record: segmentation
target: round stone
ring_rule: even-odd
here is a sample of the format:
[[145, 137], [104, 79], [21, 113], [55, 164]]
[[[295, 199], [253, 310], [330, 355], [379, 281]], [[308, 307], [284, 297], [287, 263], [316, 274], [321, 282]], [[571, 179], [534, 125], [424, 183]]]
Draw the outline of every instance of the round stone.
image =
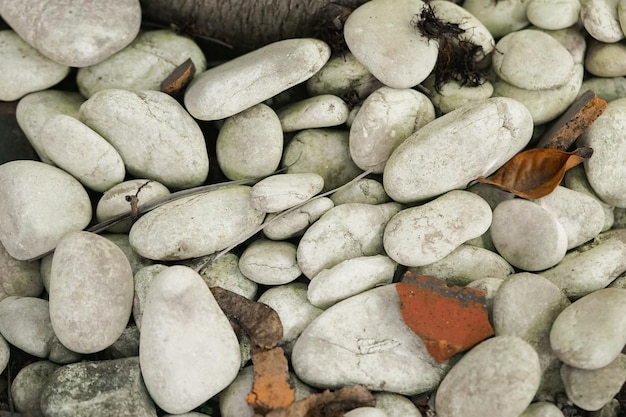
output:
[[266, 237], [273, 240], [282, 240], [303, 234], [306, 228], [319, 219], [323, 214], [334, 206], [333, 202], [330, 198], [324, 197], [315, 198], [303, 205], [289, 212], [285, 213], [269, 214], [266, 219], [263, 232]]
[[521, 199], [514, 199], [501, 202], [494, 210], [490, 233], [494, 244], [500, 255], [512, 265], [526, 271], [540, 271], [552, 267], [562, 260], [567, 250], [567, 235], [563, 227], [552, 213], [535, 203]]
[[464, 355], [446, 375], [438, 388], [435, 402], [438, 416], [445, 417], [482, 417], [486, 416], [517, 417], [524, 411], [531, 402], [539, 386], [541, 371], [537, 354], [531, 346], [520, 338], [512, 336], [497, 336], [481, 343]]
[[125, 255], [115, 244], [100, 236], [89, 232], [75, 232], [67, 234], [59, 243], [53, 256], [49, 293], [50, 320], [55, 333], [63, 345], [73, 351], [80, 353], [92, 353], [100, 351], [114, 343], [123, 332], [131, 314], [133, 299], [133, 277], [130, 265]]
[[376, 392], [374, 395], [376, 402], [376, 408], [378, 408], [385, 412], [387, 417], [422, 417], [422, 415], [417, 407], [413, 403], [413, 402], [406, 397], [401, 395], [384, 392]]
[[527, 10], [527, 19], [534, 25], [543, 29], [552, 30], [565, 29], [577, 23], [579, 18], [581, 8], [579, 0], [531, 0], [528, 5]]
[[[585, 58], [584, 64], [587, 71], [592, 74], [599, 77], [623, 77], [626, 73], [626, 46], [621, 43], [613, 43], [609, 44], [590, 41]], [[623, 98], [623, 95], [615, 98]]]
[[281, 108], [277, 112], [282, 128], [284, 132], [290, 132], [307, 129], [329, 127], [341, 125], [346, 122], [350, 110], [347, 104], [340, 98], [336, 96], [327, 94], [323, 94], [290, 104]]
[[279, 285], [288, 283], [296, 279], [301, 275], [301, 271], [296, 260], [296, 247], [293, 243], [281, 241], [261, 240], [256, 240], [244, 250], [239, 261], [239, 267], [243, 275], [255, 282], [259, 284], [270, 285]]
[[252, 207], [260, 211], [271, 213], [282, 211], [307, 201], [317, 194], [323, 189], [324, 181], [322, 177], [314, 173], [295, 173], [291, 174], [280, 174], [267, 177], [255, 184], [252, 188], [250, 195]]

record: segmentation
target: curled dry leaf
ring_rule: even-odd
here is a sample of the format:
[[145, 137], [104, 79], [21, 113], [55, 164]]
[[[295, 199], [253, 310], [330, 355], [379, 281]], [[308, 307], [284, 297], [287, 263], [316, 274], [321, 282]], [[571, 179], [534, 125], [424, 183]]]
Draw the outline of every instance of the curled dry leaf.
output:
[[277, 312], [265, 304], [253, 301], [235, 293], [219, 287], [212, 287], [211, 291], [220, 307], [226, 315], [237, 334], [244, 333], [250, 338], [253, 345], [257, 346], [263, 349], [271, 349], [277, 346], [283, 335], [283, 327]]
[[581, 147], [572, 152], [565, 152], [557, 149], [547, 148], [535, 148], [519, 153], [502, 166], [495, 174], [488, 178], [480, 176], [476, 181], [492, 185], [526, 199], [538, 199], [550, 194], [560, 183], [566, 171], [570, 169], [591, 157], [594, 151], [590, 148]]
[[467, 350], [480, 342], [493, 335], [494, 331], [488, 319], [484, 292], [472, 288], [455, 286], [449, 287], [442, 280], [429, 276], [416, 274], [409, 271], [403, 276], [402, 281], [396, 284], [396, 288], [400, 301], [400, 310], [404, 321], [423, 341], [428, 351], [435, 360], [442, 362], [457, 353]]
[[189, 57], [184, 63], [180, 65], [167, 77], [163, 81], [160, 87], [162, 92], [174, 96], [184, 89], [188, 83], [192, 80], [195, 74], [195, 66]]
[[345, 387], [333, 392], [327, 390], [321, 393], [312, 395], [294, 403], [288, 407], [275, 410], [268, 413], [265, 417], [342, 417], [346, 411], [361, 407], [373, 407], [375, 404], [375, 398], [366, 388], [360, 385]]
[[252, 358], [254, 373], [254, 379], [252, 391], [247, 396], [246, 400], [254, 409], [257, 414], [265, 415], [272, 410], [290, 406], [295, 401], [295, 389], [290, 385], [289, 378], [288, 364], [282, 348], [276, 347], [270, 350], [254, 349]]

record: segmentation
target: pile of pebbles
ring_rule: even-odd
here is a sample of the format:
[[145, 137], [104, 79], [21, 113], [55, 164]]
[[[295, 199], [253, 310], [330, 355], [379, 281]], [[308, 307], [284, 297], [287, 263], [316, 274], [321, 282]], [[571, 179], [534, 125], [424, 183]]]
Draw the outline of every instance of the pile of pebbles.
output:
[[[0, 3], [0, 15], [13, 29], [0, 31], [0, 101], [17, 101], [16, 119], [40, 160], [13, 160], [0, 165], [0, 365], [6, 369], [11, 345], [39, 359], [19, 370], [10, 388], [16, 411], [37, 416], [152, 416], [170, 414], [201, 416], [202, 403], [218, 404], [221, 417], [253, 416], [245, 398], [253, 385], [249, 345], [238, 339], [208, 288], [217, 285], [276, 309], [284, 327], [281, 344], [289, 358], [298, 400], [318, 390], [361, 384], [375, 392], [377, 407], [352, 410], [346, 416], [421, 416], [416, 399], [431, 398], [424, 414], [442, 417], [505, 417], [564, 416], [563, 407], [576, 406], [594, 416], [618, 416], [617, 396], [626, 374], [626, 209], [626, 47], [626, 9], [621, 2], [598, 0], [465, 1], [462, 6], [440, 0], [373, 0], [356, 9], [344, 24], [348, 52], [332, 53], [328, 43], [311, 38], [281, 40], [207, 70], [207, 57], [194, 41], [168, 30], [140, 31], [141, 9], [135, 0], [99, 4], [83, 1], [47, 3], [27, 0]], [[420, 339], [402, 322], [394, 283], [407, 270], [484, 290], [495, 336], [442, 363], [435, 362]], [[592, 158], [568, 172], [561, 186], [543, 199], [525, 200], [473, 180], [493, 173], [515, 154], [537, 143], [546, 128], [588, 88], [610, 103], [604, 113], [577, 142], [594, 150]], [[441, 42], [418, 31], [415, 20], [428, 8], [463, 41], [480, 47], [484, 78], [480, 85], [434, 79]], [[235, 183], [167, 202], [135, 220], [116, 224], [101, 235], [84, 231], [87, 226], [205, 183], [212, 171]], [[162, 81], [189, 57], [197, 75], [178, 100], [158, 90]], [[77, 66], [76, 91], [50, 89], [67, 76]], [[215, 138], [206, 135], [207, 129], [219, 129]]]

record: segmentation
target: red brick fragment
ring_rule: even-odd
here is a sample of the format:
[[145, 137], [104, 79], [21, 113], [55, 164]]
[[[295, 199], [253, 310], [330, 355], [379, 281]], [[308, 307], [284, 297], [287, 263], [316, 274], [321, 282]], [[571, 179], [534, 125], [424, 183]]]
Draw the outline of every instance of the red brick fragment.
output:
[[399, 296], [401, 313], [404, 321], [423, 341], [428, 351], [436, 361], [442, 362], [457, 353], [467, 350], [493, 335], [494, 331], [488, 319], [488, 315], [485, 303], [485, 293], [479, 290], [458, 286], [448, 287], [445, 282], [434, 277], [407, 272], [403, 277], [402, 282], [396, 283], [396, 289]]

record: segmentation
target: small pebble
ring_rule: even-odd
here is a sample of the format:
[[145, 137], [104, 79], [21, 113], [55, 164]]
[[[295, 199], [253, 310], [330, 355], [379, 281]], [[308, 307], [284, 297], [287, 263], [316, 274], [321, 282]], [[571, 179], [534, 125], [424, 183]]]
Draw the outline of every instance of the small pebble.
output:
[[620, 24], [617, 8], [618, 0], [581, 0], [581, 6], [580, 19], [586, 31], [595, 39], [602, 42], [613, 43], [622, 40], [625, 36]]
[[590, 76], [584, 80], [580, 90], [582, 92], [587, 90], [591, 90], [595, 92], [597, 96], [607, 101], [612, 101], [617, 99], [626, 97], [626, 78], [620, 76], [618, 77], [598, 77]]
[[334, 206], [333, 202], [330, 198], [324, 197], [311, 199], [312, 200], [288, 213], [281, 213], [269, 214], [266, 218], [266, 225], [263, 230], [266, 237], [273, 240], [282, 240], [301, 235], [308, 227]]
[[280, 174], [271, 176], [264, 179], [253, 185], [250, 193], [251, 205], [257, 210], [268, 213], [273, 213], [285, 210], [297, 205], [305, 202], [320, 192], [324, 186], [324, 181], [322, 177], [314, 173], [295, 173], [291, 174]]
[[301, 101], [295, 102], [281, 108], [277, 112], [284, 133], [313, 128], [331, 127], [341, 125], [345, 123], [349, 114], [349, 109], [346, 103], [340, 98], [333, 95], [326, 94], [314, 96]]
[[293, 243], [282, 241], [260, 240], [256, 240], [247, 247], [242, 254], [239, 261], [239, 268], [242, 274], [251, 280], [259, 284], [268, 285], [279, 285], [288, 283], [296, 279], [301, 275], [301, 271], [296, 260], [296, 247]]
[[621, 43], [603, 43], [591, 40], [589, 44], [584, 63], [585, 69], [590, 73], [598, 77], [622, 77], [626, 75], [626, 46]]
[[555, 30], [567, 28], [577, 23], [579, 18], [581, 6], [579, 0], [530, 0], [526, 11], [528, 20], [534, 25], [542, 29]]
[[529, 405], [526, 409], [519, 417], [564, 417], [563, 412], [554, 404], [550, 402], [536, 402]]
[[249, 299], [255, 299], [258, 287], [257, 283], [244, 276], [239, 268], [239, 257], [233, 253], [228, 253], [210, 262], [204, 269], [200, 271], [200, 274], [209, 288], [217, 286], [233, 292]]
[[388, 417], [422, 417], [422, 415], [417, 407], [413, 403], [413, 402], [406, 397], [396, 394], [384, 392], [375, 392], [374, 395], [376, 402], [376, 408], [378, 408], [385, 412]]

